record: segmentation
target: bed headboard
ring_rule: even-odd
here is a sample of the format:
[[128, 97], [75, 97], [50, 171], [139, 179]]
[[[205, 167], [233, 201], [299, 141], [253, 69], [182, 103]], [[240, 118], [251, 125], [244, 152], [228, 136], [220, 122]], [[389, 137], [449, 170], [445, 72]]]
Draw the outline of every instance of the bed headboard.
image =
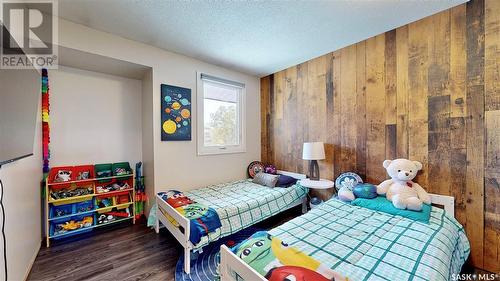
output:
[[[434, 206], [439, 207], [443, 209], [449, 214], [453, 216], [454, 216], [454, 197], [445, 195], [433, 194], [429, 194], [431, 198], [431, 204]], [[297, 179], [303, 179], [307, 178], [307, 176], [303, 174], [286, 171], [280, 170], [279, 169], [276, 173], [285, 175], [290, 176]]]
[[306, 179], [307, 177], [306, 175], [298, 173], [291, 172], [279, 170], [277, 170], [278, 175], [279, 174], [286, 175], [292, 177], [296, 179]]
[[431, 198], [431, 203], [433, 206], [436, 205], [443, 208], [447, 213], [453, 216], [454, 216], [454, 197], [450, 196], [434, 194], [429, 194]]

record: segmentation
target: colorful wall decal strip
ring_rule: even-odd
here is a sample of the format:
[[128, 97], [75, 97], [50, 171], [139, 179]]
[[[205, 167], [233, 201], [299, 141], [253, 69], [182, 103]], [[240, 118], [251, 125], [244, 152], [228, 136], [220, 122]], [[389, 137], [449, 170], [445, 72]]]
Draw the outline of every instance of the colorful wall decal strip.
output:
[[50, 93], [48, 77], [48, 73], [47, 69], [42, 69], [41, 85], [42, 103], [42, 147], [43, 167], [43, 171], [44, 179], [46, 178], [49, 172], [50, 148], [49, 149], [50, 139], [50, 120], [49, 116], [50, 112], [50, 99], [49, 101]]

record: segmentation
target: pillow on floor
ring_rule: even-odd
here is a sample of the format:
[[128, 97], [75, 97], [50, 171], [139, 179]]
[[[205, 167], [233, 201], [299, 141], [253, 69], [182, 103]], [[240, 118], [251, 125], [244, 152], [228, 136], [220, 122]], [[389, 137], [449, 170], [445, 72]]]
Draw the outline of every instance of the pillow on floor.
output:
[[275, 187], [279, 177], [279, 175], [274, 175], [262, 172], [260, 172], [256, 174], [252, 182], [258, 184], [270, 187]]
[[395, 207], [394, 206], [391, 201], [387, 200], [385, 196], [379, 196], [373, 199], [357, 198], [350, 203], [353, 205], [363, 207], [377, 211], [383, 212], [394, 215], [398, 215], [410, 219], [426, 223], [429, 223], [431, 209], [431, 205], [423, 204], [421, 211], [402, 210]]

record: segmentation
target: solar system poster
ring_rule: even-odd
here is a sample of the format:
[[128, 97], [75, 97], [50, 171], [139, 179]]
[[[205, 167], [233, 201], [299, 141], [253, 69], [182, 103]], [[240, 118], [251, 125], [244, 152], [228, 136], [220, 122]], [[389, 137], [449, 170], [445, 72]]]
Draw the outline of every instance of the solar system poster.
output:
[[191, 89], [190, 89], [163, 84], [161, 86], [161, 141], [187, 141], [191, 140]]

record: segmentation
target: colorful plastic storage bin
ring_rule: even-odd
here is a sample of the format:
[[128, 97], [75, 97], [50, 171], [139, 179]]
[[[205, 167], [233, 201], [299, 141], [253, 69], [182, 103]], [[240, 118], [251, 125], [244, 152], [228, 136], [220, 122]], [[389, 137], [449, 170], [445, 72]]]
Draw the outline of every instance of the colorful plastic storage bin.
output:
[[[93, 226], [95, 225], [95, 214], [86, 214], [84, 215], [78, 215], [52, 220], [50, 223], [50, 228], [49, 233], [50, 237], [55, 239], [67, 237], [82, 233], [91, 231]], [[65, 225], [65, 224], [69, 225], [76, 226], [81, 224], [85, 218], [91, 218], [91, 222], [90, 225], [76, 228], [75, 229], [61, 230], [62, 229], [61, 225]]]
[[90, 213], [94, 211], [94, 200], [82, 200], [81, 198], [79, 202], [61, 205], [55, 205], [49, 209], [49, 217], [52, 221], [61, 217], [66, 217], [83, 213]]
[[83, 181], [87, 180], [92, 181], [95, 177], [94, 165], [80, 165], [82, 166], [77, 166], [73, 167], [74, 177], [75, 180], [78, 181]]
[[58, 175], [60, 171], [66, 171], [70, 173], [69, 180], [67, 181], [73, 181], [75, 180], [75, 176], [74, 167], [72, 166], [59, 166], [61, 167], [56, 167], [52, 168], [49, 172], [48, 179], [48, 183], [50, 184], [55, 183], [59, 183], [63, 184], [65, 182], [63, 181], [57, 181]]
[[108, 163], [104, 164], [97, 164], [94, 166], [95, 170], [95, 177], [98, 178], [105, 178], [113, 176], [113, 172], [112, 165], [114, 164]]
[[[131, 168], [129, 162], [120, 162], [118, 163], [113, 163], [112, 166], [113, 176], [123, 176], [130, 175], [133, 173]], [[120, 170], [118, 169], [123, 170], [123, 173], [119, 173], [116, 171]]]

